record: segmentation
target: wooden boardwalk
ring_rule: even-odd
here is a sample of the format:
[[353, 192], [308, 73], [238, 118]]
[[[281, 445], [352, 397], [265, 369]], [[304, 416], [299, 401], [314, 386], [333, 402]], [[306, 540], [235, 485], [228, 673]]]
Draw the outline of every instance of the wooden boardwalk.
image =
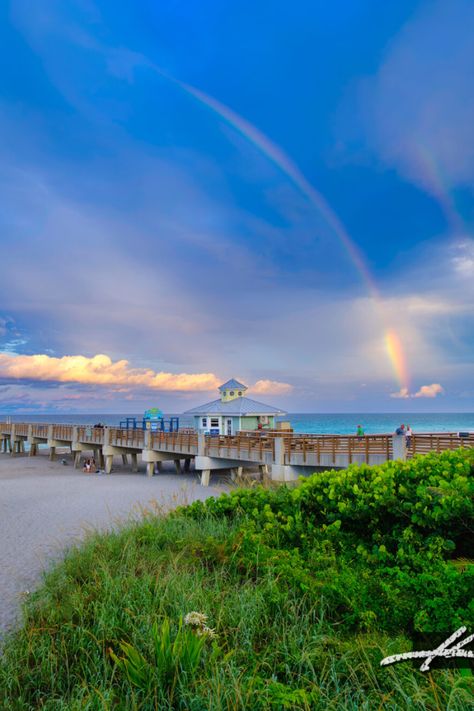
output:
[[147, 466], [147, 474], [152, 475], [161, 462], [169, 460], [175, 462], [177, 472], [189, 469], [191, 460], [195, 460], [195, 467], [202, 472], [202, 484], [208, 484], [210, 471], [224, 469], [239, 470], [246, 466], [260, 466], [263, 474], [270, 471], [273, 479], [288, 480], [316, 468], [345, 467], [352, 463], [380, 464], [392, 459], [405, 459], [416, 455], [474, 446], [474, 433], [461, 438], [457, 433], [413, 434], [409, 449], [404, 436], [384, 434], [362, 436], [348, 435], [291, 434], [283, 432], [243, 432], [233, 436], [215, 436], [199, 435], [191, 431], [165, 433], [139, 429], [129, 430], [111, 427], [97, 427], [69, 424], [19, 423], [0, 423], [0, 444], [4, 452], [15, 454], [26, 451], [27, 443], [30, 456], [35, 456], [39, 444], [50, 446], [50, 458], [55, 458], [57, 447], [70, 447], [77, 467], [84, 452], [93, 452], [106, 471], [110, 472], [114, 456], [121, 455], [125, 464], [130, 456], [132, 471], [137, 471], [139, 455]]

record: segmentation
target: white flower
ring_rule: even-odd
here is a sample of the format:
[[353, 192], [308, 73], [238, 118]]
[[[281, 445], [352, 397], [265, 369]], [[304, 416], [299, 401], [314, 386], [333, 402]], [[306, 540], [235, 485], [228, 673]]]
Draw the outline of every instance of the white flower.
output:
[[184, 621], [185, 624], [195, 627], [205, 627], [208, 618], [206, 614], [194, 611], [192, 611], [185, 616]]
[[198, 636], [204, 636], [209, 638], [210, 639], [215, 639], [217, 636], [216, 630], [205, 626], [202, 627], [197, 629], [196, 632]]

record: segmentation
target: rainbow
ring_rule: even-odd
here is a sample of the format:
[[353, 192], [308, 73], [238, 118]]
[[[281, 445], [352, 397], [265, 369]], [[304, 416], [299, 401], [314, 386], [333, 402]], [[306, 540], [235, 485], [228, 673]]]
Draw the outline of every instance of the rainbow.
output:
[[398, 381], [400, 384], [400, 389], [408, 395], [410, 381], [405, 353], [400, 339], [398, 334], [394, 329], [388, 328], [385, 334], [385, 343], [387, 352], [391, 362]]
[[312, 186], [295, 163], [289, 158], [283, 150], [252, 124], [227, 106], [197, 88], [166, 73], [155, 65], [147, 63], [153, 70], [177, 86], [216, 114], [252, 144], [284, 174], [309, 201], [324, 219], [344, 247], [367, 289], [385, 324], [385, 342], [387, 352], [400, 388], [408, 391], [409, 385], [408, 369], [401, 339], [392, 326], [389, 325], [380, 293], [359, 249], [347, 232], [337, 215], [320, 192]]
[[464, 232], [465, 226], [447, 186], [439, 165], [434, 155], [424, 146], [420, 144], [416, 144], [413, 149], [419, 172], [424, 184], [426, 191], [436, 198], [441, 207], [452, 232], [458, 234]]

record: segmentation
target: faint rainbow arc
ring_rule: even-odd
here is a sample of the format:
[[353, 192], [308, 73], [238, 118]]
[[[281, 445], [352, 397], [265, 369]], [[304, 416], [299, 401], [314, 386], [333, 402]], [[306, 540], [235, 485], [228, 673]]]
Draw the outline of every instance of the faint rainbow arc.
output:
[[456, 234], [462, 233], [465, 228], [463, 220], [456, 207], [455, 202], [448, 188], [445, 183], [440, 166], [432, 152], [427, 149], [423, 144], [419, 143], [415, 145], [414, 153], [427, 192], [436, 198], [443, 211], [451, 230]]
[[387, 323], [387, 319], [379, 290], [357, 246], [350, 237], [339, 218], [322, 195], [312, 186], [295, 163], [287, 156], [283, 150], [252, 124], [234, 111], [211, 96], [193, 86], [166, 73], [154, 65], [149, 65], [159, 74], [170, 81], [221, 117], [259, 150], [288, 177], [295, 186], [304, 194], [326, 221], [346, 249], [355, 267], [366, 286], [385, 323], [384, 341], [387, 352], [400, 387], [408, 392], [410, 380], [406, 358], [401, 340], [394, 328]]

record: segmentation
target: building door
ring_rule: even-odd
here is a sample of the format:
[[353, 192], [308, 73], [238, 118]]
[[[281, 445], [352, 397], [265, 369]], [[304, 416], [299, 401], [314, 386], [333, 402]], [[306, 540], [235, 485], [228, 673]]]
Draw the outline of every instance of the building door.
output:
[[232, 420], [231, 418], [227, 418], [226, 423], [226, 435], [230, 435], [229, 436], [233, 434], [232, 431]]

